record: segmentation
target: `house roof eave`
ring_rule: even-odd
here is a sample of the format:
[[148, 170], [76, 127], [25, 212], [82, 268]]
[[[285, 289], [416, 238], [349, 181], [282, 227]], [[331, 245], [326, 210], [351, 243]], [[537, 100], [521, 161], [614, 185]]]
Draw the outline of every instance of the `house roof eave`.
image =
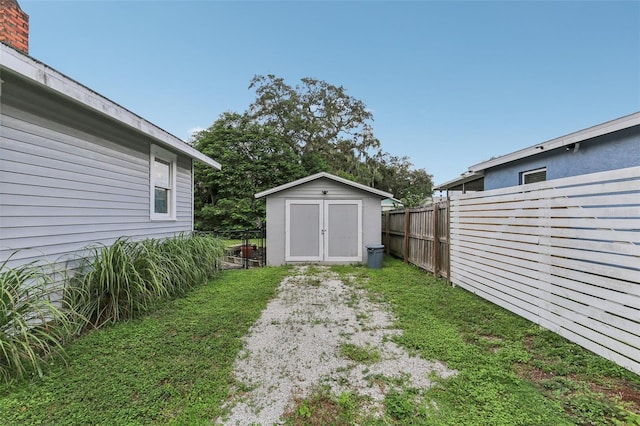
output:
[[50, 67], [43, 63], [0, 42], [0, 69], [36, 83], [40, 86], [65, 97], [74, 102], [108, 117], [138, 132], [142, 133], [164, 147], [201, 162], [219, 170], [222, 166], [218, 162], [201, 153], [182, 140], [105, 97]]
[[625, 129], [635, 126], [640, 125], [640, 111], [635, 113], [625, 116], [563, 136], [553, 139], [495, 158], [471, 166], [467, 169], [474, 174], [485, 170], [494, 167], [562, 147]]
[[432, 189], [435, 191], [449, 190], [450, 189], [456, 187], [460, 185], [465, 184], [479, 180], [484, 178], [484, 174], [481, 170], [480, 172], [476, 172], [468, 173], [464, 175], [459, 177], [436, 186]]

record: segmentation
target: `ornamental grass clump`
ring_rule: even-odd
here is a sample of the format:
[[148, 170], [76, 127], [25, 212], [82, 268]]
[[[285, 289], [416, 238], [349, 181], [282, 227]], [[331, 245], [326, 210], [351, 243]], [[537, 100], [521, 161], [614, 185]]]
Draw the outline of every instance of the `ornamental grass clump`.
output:
[[7, 382], [34, 373], [42, 376], [42, 366], [46, 358], [54, 353], [63, 353], [62, 343], [69, 336], [71, 328], [70, 318], [55, 302], [60, 291], [53, 279], [53, 272], [35, 262], [12, 268], [6, 267], [9, 259], [0, 264], [0, 381]]
[[159, 241], [161, 251], [166, 258], [163, 264], [166, 270], [166, 275], [169, 279], [172, 295], [180, 295], [217, 273], [219, 259], [224, 255], [224, 246], [221, 240], [205, 235], [187, 235], [183, 234], [170, 239]]
[[223, 244], [217, 239], [206, 236], [181, 235], [165, 240], [155, 240], [133, 241], [127, 238], [120, 238], [110, 246], [101, 245], [89, 247], [90, 255], [83, 258], [77, 273], [71, 281], [69, 292], [70, 305], [85, 322], [79, 325], [78, 331], [88, 326], [98, 328], [111, 323], [132, 318], [136, 313], [147, 311], [159, 301], [180, 295], [213, 275], [217, 269], [217, 262], [224, 252]]
[[126, 238], [119, 238], [111, 246], [97, 245], [89, 248], [89, 255], [82, 258], [79, 268], [71, 281], [69, 292], [72, 307], [93, 327], [98, 328], [104, 325], [131, 318], [134, 313], [147, 310], [153, 301], [168, 293], [161, 275], [160, 257], [152, 248]]

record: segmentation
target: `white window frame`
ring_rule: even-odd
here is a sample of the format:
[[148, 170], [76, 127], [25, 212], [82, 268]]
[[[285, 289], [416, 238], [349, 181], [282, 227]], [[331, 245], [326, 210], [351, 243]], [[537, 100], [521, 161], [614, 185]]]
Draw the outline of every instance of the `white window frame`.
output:
[[529, 175], [545, 171], [545, 181], [547, 180], [546, 178], [546, 174], [547, 168], [545, 167], [544, 167], [524, 172], [521, 173], [520, 182], [521, 185], [525, 185], [525, 177]]
[[[150, 220], [154, 221], [169, 220], [176, 221], [176, 215], [177, 169], [177, 155], [174, 154], [156, 145], [151, 145], [150, 150], [149, 174], [150, 178]], [[155, 213], [155, 191], [156, 185], [154, 173], [154, 166], [157, 159], [169, 164], [169, 184], [167, 201], [168, 205], [168, 213]]]

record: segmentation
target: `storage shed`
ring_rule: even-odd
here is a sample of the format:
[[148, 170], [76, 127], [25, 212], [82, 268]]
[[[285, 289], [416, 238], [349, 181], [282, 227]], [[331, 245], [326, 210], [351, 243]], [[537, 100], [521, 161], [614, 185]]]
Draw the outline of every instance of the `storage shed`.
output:
[[322, 172], [255, 194], [256, 198], [266, 197], [267, 246], [267, 265], [302, 262], [333, 263], [355, 263], [367, 261], [366, 245], [381, 244], [381, 200], [393, 195], [328, 173]]

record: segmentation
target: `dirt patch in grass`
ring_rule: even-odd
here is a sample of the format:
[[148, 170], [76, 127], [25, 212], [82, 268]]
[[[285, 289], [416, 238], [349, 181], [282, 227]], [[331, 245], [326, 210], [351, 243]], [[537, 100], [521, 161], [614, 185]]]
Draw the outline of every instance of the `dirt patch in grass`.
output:
[[623, 379], [607, 378], [601, 382], [587, 379], [581, 375], [575, 374], [564, 375], [547, 372], [531, 365], [518, 365], [517, 371], [520, 376], [536, 384], [544, 394], [550, 397], [557, 398], [562, 401], [566, 411], [575, 417], [577, 412], [573, 406], [576, 400], [587, 394], [591, 400], [590, 405], [594, 407], [601, 403], [605, 410], [609, 408], [611, 417], [617, 417], [623, 419], [631, 413], [640, 416], [640, 387]]
[[340, 414], [340, 407], [338, 403], [326, 395], [319, 395], [308, 400], [307, 399], [295, 398], [293, 408], [285, 412], [282, 417], [288, 421], [288, 423], [297, 426], [320, 426], [329, 424], [336, 425], [345, 424], [337, 420]]
[[541, 382], [553, 379], [556, 376], [553, 373], [545, 372], [541, 369], [525, 364], [518, 366], [518, 374], [522, 377], [527, 379], [535, 383], [541, 383]]
[[617, 400], [623, 403], [627, 410], [640, 415], [640, 388], [636, 385], [635, 385], [619, 379], [605, 385], [598, 385], [591, 382], [589, 386], [592, 391], [604, 394], [609, 400]]

